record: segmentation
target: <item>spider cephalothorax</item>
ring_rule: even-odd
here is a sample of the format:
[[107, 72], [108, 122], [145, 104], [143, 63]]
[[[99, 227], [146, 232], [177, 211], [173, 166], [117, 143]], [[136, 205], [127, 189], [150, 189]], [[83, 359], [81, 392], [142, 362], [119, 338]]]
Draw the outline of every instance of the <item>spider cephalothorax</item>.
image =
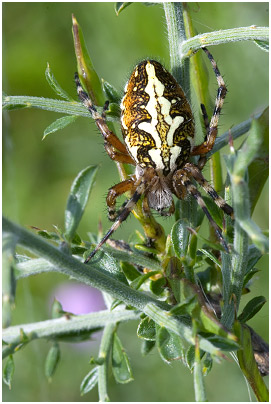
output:
[[[174, 78], [159, 62], [152, 60], [145, 60], [136, 66], [125, 88], [125, 94], [121, 103], [121, 126], [125, 143], [124, 145], [108, 127], [105, 120], [105, 111], [100, 115], [88, 96], [83, 90], [77, 74], [76, 81], [78, 94], [80, 99], [89, 110], [104, 138], [105, 148], [111, 159], [124, 163], [128, 163], [136, 166], [134, 175], [111, 188], [108, 193], [107, 200], [109, 219], [115, 221], [111, 228], [85, 262], [88, 262], [102, 245], [127, 217], [143, 194], [143, 209], [146, 214], [150, 209], [154, 209], [162, 215], [171, 215], [174, 211], [173, 193], [178, 199], [183, 199], [187, 193], [192, 195], [204, 211], [215, 230], [221, 242], [227, 251], [227, 246], [219, 228], [212, 218], [198, 190], [191, 180], [195, 180], [211, 197], [214, 201], [226, 214], [233, 216], [233, 210], [216, 192], [203, 177], [201, 171], [206, 161], [205, 156], [213, 147], [216, 138], [219, 114], [226, 94], [226, 87], [222, 77], [212, 56], [207, 49], [203, 48], [212, 64], [219, 86], [213, 115], [209, 124], [204, 105], [202, 109], [207, 134], [204, 143], [194, 147], [194, 122], [192, 112], [188, 101], [181, 87]], [[116, 198], [128, 191], [132, 192], [132, 197], [117, 214], [116, 210]], [[197, 165], [189, 162], [189, 157], [200, 155]]]

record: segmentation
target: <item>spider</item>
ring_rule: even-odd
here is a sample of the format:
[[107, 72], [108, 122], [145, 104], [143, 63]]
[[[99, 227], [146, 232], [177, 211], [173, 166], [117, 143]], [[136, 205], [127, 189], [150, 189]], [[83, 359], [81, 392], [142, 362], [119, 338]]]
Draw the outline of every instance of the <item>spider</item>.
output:
[[[82, 87], [77, 72], [75, 78], [79, 98], [90, 113], [103, 137], [105, 149], [111, 159], [123, 163], [135, 165], [135, 173], [127, 179], [110, 188], [106, 199], [109, 220], [114, 221], [112, 226], [85, 261], [86, 264], [128, 216], [143, 195], [142, 205], [144, 214], [150, 214], [150, 209], [154, 209], [164, 216], [172, 215], [175, 209], [173, 195], [182, 200], [188, 193], [194, 197], [204, 212], [215, 231], [220, 242], [228, 253], [228, 248], [221, 231], [209, 212], [197, 187], [193, 184], [192, 179], [196, 181], [225, 213], [233, 218], [233, 209], [221, 198], [210, 184], [206, 181], [201, 172], [206, 162], [206, 154], [212, 150], [217, 135], [219, 115], [227, 92], [226, 86], [215, 61], [210, 53], [206, 48], [202, 48], [208, 57], [210, 61], [218, 83], [218, 89], [213, 114], [209, 123], [205, 107], [201, 106], [206, 132], [205, 139], [202, 144], [194, 146], [193, 142], [195, 129], [192, 111], [188, 101], [181, 87], [170, 73], [158, 62], [154, 60], [145, 60], [137, 65], [125, 87], [125, 94], [121, 102], [121, 126], [125, 144], [110, 130], [106, 123], [106, 113], [109, 103], [106, 102], [102, 113], [99, 113], [89, 97]], [[131, 193], [131, 197], [117, 213], [116, 207], [116, 199], [127, 191]], [[189, 161], [190, 156], [200, 156], [196, 165]]]

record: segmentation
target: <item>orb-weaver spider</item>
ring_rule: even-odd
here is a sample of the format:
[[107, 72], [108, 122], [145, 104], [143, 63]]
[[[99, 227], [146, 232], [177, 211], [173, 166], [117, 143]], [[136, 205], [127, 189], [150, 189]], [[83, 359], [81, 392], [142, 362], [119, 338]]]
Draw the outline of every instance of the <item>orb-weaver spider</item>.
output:
[[[102, 114], [99, 113], [82, 87], [77, 72], [75, 78], [79, 98], [89, 111], [104, 139], [105, 149], [111, 159], [123, 163], [135, 165], [135, 173], [129, 178], [110, 188], [106, 199], [109, 217], [114, 223], [103, 238], [85, 261], [86, 264], [127, 217], [143, 194], [142, 208], [146, 214], [150, 213], [150, 209], [154, 209], [162, 215], [171, 215], [175, 209], [172, 194], [176, 195], [180, 199], [184, 199], [187, 193], [193, 196], [203, 210], [214, 229], [222, 245], [228, 251], [227, 245], [218, 226], [210, 214], [199, 192], [190, 179], [194, 179], [210, 196], [218, 206], [228, 215], [233, 217], [233, 209], [217, 193], [210, 184], [206, 181], [201, 172], [206, 162], [206, 154], [212, 150], [217, 134], [219, 116], [227, 91], [224, 81], [212, 56], [206, 48], [202, 48], [209, 58], [219, 86], [216, 98], [214, 111], [209, 123], [204, 105], [201, 106], [206, 130], [206, 136], [204, 142], [197, 146], [193, 145], [195, 131], [193, 117], [190, 105], [181, 87], [174, 78], [159, 62], [152, 60], [144, 60], [136, 66], [125, 88], [125, 94], [121, 103], [121, 126], [125, 144], [121, 142], [118, 137], [107, 127], [105, 113], [109, 103], [106, 103]], [[116, 211], [116, 199], [129, 190], [132, 195], [119, 212]], [[189, 162], [190, 156], [200, 156], [197, 165]]]

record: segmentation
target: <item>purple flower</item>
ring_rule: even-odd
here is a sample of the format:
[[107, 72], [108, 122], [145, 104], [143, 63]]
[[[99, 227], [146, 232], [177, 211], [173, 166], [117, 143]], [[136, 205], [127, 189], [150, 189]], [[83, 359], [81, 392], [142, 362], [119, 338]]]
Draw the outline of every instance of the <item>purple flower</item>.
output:
[[54, 298], [60, 302], [62, 306], [63, 310], [77, 315], [81, 314], [85, 314], [102, 310], [106, 308], [101, 292], [96, 289], [84, 284], [80, 284], [76, 282], [63, 282], [54, 290], [52, 298], [50, 301], [52, 302]]

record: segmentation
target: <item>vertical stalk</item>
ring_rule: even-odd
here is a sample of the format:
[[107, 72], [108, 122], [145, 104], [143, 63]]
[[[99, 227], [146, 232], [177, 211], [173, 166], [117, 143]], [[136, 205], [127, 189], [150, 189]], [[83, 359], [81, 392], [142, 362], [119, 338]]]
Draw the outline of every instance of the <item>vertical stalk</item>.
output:
[[106, 402], [110, 401], [107, 391], [108, 368], [109, 362], [109, 357], [111, 350], [113, 334], [115, 330], [116, 324], [109, 324], [104, 328], [103, 335], [101, 341], [99, 353], [99, 358], [104, 360], [103, 364], [99, 366], [98, 371], [98, 382], [99, 402]]
[[[187, 39], [183, 14], [183, 7], [182, 3], [176, 2], [165, 2], [163, 5], [165, 14], [168, 33], [171, 71], [174, 76], [183, 89], [190, 102], [190, 81], [189, 62], [189, 58], [184, 59], [181, 54], [180, 51], [181, 44]], [[176, 212], [177, 213], [176, 217], [185, 218], [192, 227], [195, 222], [197, 205], [193, 199], [194, 198], [190, 198], [186, 201], [182, 201], [180, 213]], [[183, 231], [187, 232], [186, 225]]]
[[[233, 251], [231, 254], [231, 264], [229, 258], [224, 259], [222, 267], [223, 283], [226, 284], [229, 280], [230, 282], [227, 287], [226, 294], [223, 298], [224, 302], [224, 308], [221, 321], [227, 328], [231, 329], [237, 312], [239, 307], [242, 292], [244, 276], [247, 263], [248, 251], [248, 234], [241, 226], [242, 221], [249, 220], [250, 216], [249, 196], [247, 183], [246, 182], [246, 175], [247, 163], [243, 157], [242, 151], [239, 151], [236, 157], [233, 151], [233, 154], [227, 158], [227, 164], [231, 180], [233, 200], [233, 206], [235, 214], [234, 233], [234, 240]], [[241, 161], [242, 165], [241, 170], [239, 166]], [[226, 272], [230, 272], [230, 275]]]
[[182, 3], [176, 2], [167, 2], [163, 3], [168, 33], [169, 48], [170, 54], [170, 58], [171, 72], [178, 82], [182, 87], [187, 97], [190, 95], [190, 89], [189, 66], [189, 58], [183, 59], [180, 53], [180, 45], [186, 40], [185, 25], [184, 27], [183, 12]]
[[208, 400], [206, 400], [206, 396], [205, 389], [203, 379], [202, 366], [201, 362], [200, 353], [199, 342], [197, 334], [195, 337], [196, 342], [195, 345], [195, 360], [193, 372], [194, 380], [195, 401], [198, 402], [204, 402]]
[[[207, 109], [207, 111], [210, 110], [213, 103], [210, 97], [208, 86], [208, 73], [203, 59], [202, 59], [201, 51], [193, 55], [190, 62], [191, 81], [196, 92], [199, 104], [204, 104]], [[217, 191], [221, 191], [223, 187], [221, 164], [220, 153], [216, 153], [211, 156], [210, 162], [210, 174], [212, 183], [214, 187]], [[189, 6], [186, 2], [183, 7], [184, 7], [184, 17], [185, 27], [187, 34], [187, 38], [195, 37], [196, 35], [191, 18], [189, 12]], [[202, 118], [200, 115], [200, 119], [202, 122]]]

